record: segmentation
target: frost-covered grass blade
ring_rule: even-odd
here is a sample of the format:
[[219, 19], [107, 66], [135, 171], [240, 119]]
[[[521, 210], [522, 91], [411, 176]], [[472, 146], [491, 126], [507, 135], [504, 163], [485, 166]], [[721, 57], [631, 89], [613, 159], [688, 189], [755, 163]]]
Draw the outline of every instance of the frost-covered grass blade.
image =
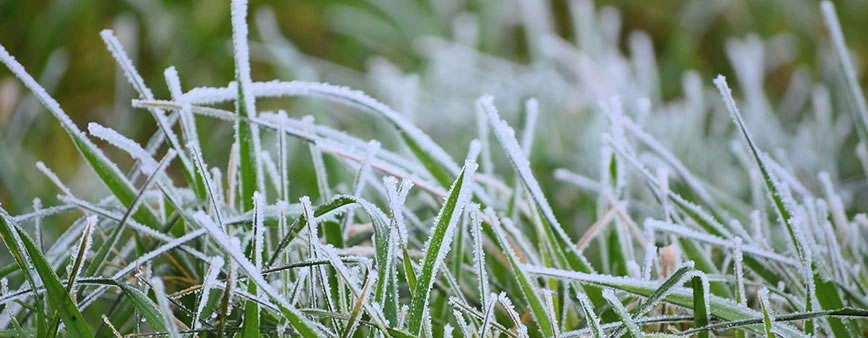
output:
[[416, 286], [413, 290], [408, 324], [410, 333], [418, 335], [421, 329], [424, 314], [427, 310], [431, 287], [446, 254], [450, 250], [451, 235], [471, 194], [469, 187], [477, 166], [474, 162], [467, 162], [453, 184], [448, 196], [436, 219], [435, 226], [425, 246], [425, 256], [422, 262], [422, 269], [416, 280]]

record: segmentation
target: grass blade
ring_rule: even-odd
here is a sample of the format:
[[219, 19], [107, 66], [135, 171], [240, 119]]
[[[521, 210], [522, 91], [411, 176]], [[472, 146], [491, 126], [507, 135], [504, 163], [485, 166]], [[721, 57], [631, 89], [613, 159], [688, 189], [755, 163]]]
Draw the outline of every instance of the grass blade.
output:
[[644, 337], [643, 333], [619, 299], [615, 296], [613, 291], [610, 289], [605, 289], [602, 294], [605, 299], [610, 303], [615, 310], [615, 312], [621, 319], [623, 325], [625, 325], [630, 336], [638, 338], [640, 337]]
[[768, 297], [768, 289], [762, 288], [764, 289], [759, 290], [758, 295], [760, 302], [762, 312], [764, 332], [765, 332], [767, 338], [776, 338], [775, 334], [772, 332], [773, 328], [773, 323], [774, 319], [770, 313]]
[[473, 240], [473, 255], [474, 269], [476, 270], [478, 285], [480, 296], [480, 301], [484, 304], [486, 299], [483, 297], [489, 293], [489, 283], [485, 263], [485, 256], [483, 247], [482, 226], [481, 217], [478, 205], [473, 205], [473, 209], [470, 213], [471, 221], [471, 232]]
[[[734, 273], [736, 280], [736, 290], [735, 295], [737, 303], [741, 305], [746, 305], [747, 301], [744, 284], [743, 257], [742, 247], [742, 242], [740, 238], [735, 238], [733, 241], [733, 247]], [[747, 334], [742, 330], [736, 330], [736, 338], [744, 338]]]
[[[685, 279], [689, 277], [696, 272], [696, 271], [692, 265], [688, 263], [681, 267], [670, 275], [666, 280], [637, 307], [630, 314], [633, 318], [638, 319], [642, 317], [652, 310], [655, 306], [677, 287], [681, 285]], [[622, 334], [627, 327], [623, 324], [614, 331], [616, 336]]]
[[847, 49], [839, 20], [836, 13], [834, 4], [830, 1], [822, 1], [820, 5], [825, 25], [831, 35], [840, 62], [843, 75], [849, 90], [851, 100], [857, 106], [851, 110], [855, 121], [854, 122], [858, 131], [862, 143], [868, 143], [868, 106], [864, 95], [859, 85], [856, 72]]
[[723, 100], [730, 115], [752, 155], [763, 177], [763, 180], [769, 193], [769, 197], [775, 207], [780, 220], [787, 228], [792, 244], [797, 255], [800, 259], [804, 259], [803, 246], [801, 242], [797, 237], [799, 229], [795, 226], [792, 212], [793, 206], [789, 205], [777, 179], [771, 172], [765, 161], [765, 156], [756, 145], [748, 132], [727, 84], [724, 76], [718, 75], [714, 82], [723, 98]]
[[75, 281], [78, 276], [90, 247], [91, 241], [91, 234], [98, 221], [97, 216], [89, 216], [87, 219], [87, 224], [82, 234], [79, 246], [79, 249], [69, 275], [69, 279], [67, 283], [67, 293], [71, 292]]
[[[250, 75], [249, 53], [247, 40], [248, 28], [246, 21], [247, 13], [247, 0], [233, 0], [231, 5], [233, 41], [235, 60], [235, 75], [238, 94], [236, 102], [236, 111], [238, 116], [244, 118], [251, 118], [256, 116], [255, 97], [251, 91], [252, 83]], [[257, 134], [256, 126], [242, 120], [236, 124], [235, 136], [236, 142], [239, 146], [241, 186], [240, 186], [242, 206], [242, 211], [247, 211], [253, 209], [253, 195], [258, 186], [257, 175], [259, 171], [258, 154], [254, 138]]]
[[402, 258], [404, 270], [406, 281], [407, 279], [408, 286], [411, 292], [414, 292], [417, 284], [417, 280], [416, 273], [412, 265], [412, 261], [406, 248], [402, 249], [403, 260]]
[[[693, 294], [693, 307], [694, 323], [695, 327], [705, 327], [709, 322], [709, 308], [708, 304], [709, 290], [709, 284], [705, 275], [701, 273], [692, 278]], [[702, 332], [698, 334], [698, 338], [708, 338], [709, 336], [708, 332]]]
[[177, 326], [174, 320], [174, 316], [169, 304], [169, 300], [162, 280], [158, 277], [153, 277], [150, 281], [153, 290], [161, 313], [165, 320], [168, 330], [168, 336], [171, 338], [180, 338]]
[[520, 285], [522, 294], [530, 307], [532, 313], [543, 336], [549, 337], [554, 335], [553, 329], [553, 320], [549, 317], [542, 300], [537, 292], [538, 287], [536, 284], [525, 271], [516, 254], [502, 230], [497, 217], [491, 209], [486, 209], [486, 214], [491, 222], [491, 226], [495, 234], [495, 236], [502, 250], [507, 253], [506, 256], [512, 266], [515, 278]]
[[[89, 216], [87, 219], [87, 224], [82, 232], [82, 235], [79, 244], [79, 250], [71, 267], [65, 292], [74, 297], [73, 286], [74, 288], [75, 283], [90, 247], [91, 241], [91, 234], [98, 221], [96, 216]], [[56, 313], [51, 321], [50, 332], [55, 332], [59, 324], [60, 317]]]
[[287, 117], [285, 111], [281, 110], [279, 113], [278, 146], [279, 173], [280, 179], [280, 200], [288, 203], [289, 199], [289, 181], [287, 175], [287, 151], [285, 125]]
[[362, 289], [359, 297], [353, 309], [349, 320], [343, 332], [342, 337], [345, 338], [352, 337], [358, 325], [358, 320], [360, 319], [362, 312], [362, 307], [371, 288], [370, 287], [373, 282], [375, 278], [373, 274], [370, 275]]
[[[285, 236], [280, 241], [268, 261], [267, 267], [273, 266], [277, 261], [282, 251], [288, 246], [291, 241], [307, 223], [306, 217], [302, 214], [293, 223], [289, 228]], [[357, 200], [349, 196], [339, 195], [333, 198], [328, 202], [318, 206], [314, 209], [313, 214], [316, 217], [320, 217], [328, 213], [333, 213], [348, 207], [356, 203]]]
[[528, 331], [526, 326], [522, 321], [520, 315], [516, 311], [511, 300], [510, 300], [503, 291], [498, 296], [498, 300], [502, 305], [515, 325], [515, 329], [518, 338], [528, 338]]
[[[30, 259], [16, 230], [17, 227], [9, 214], [4, 209], [0, 208], [0, 234], [10, 253], [15, 260], [26, 280], [33, 287], [38, 285], [31, 271], [29, 263]], [[48, 336], [48, 324], [42, 296], [38, 292], [34, 292], [37, 319], [36, 321], [38, 336]]]
[[585, 320], [590, 328], [594, 338], [602, 338], [606, 336], [600, 325], [600, 320], [594, 311], [593, 306], [590, 301], [585, 294], [579, 294], [578, 297], [582, 307], [585, 316]]
[[[812, 277], [816, 290], [816, 297], [822, 310], [831, 310], [843, 308], [844, 304], [838, 291], [838, 287], [831, 281], [823, 277], [818, 269], [814, 268]], [[859, 333], [850, 320], [839, 318], [828, 318], [828, 322], [834, 336], [837, 337], [852, 337], [859, 336]]]
[[[8, 218], [5, 211], [2, 211], [0, 226], [4, 240], [8, 241], [7, 238], [13, 239], [18, 242], [17, 246], [25, 249], [32, 265], [45, 286], [49, 305], [57, 311], [66, 328], [67, 334], [73, 337], [94, 337], [78, 308], [72, 300], [57, 275], [29, 236]], [[52, 336], [51, 331], [47, 335]]]
[[477, 166], [473, 161], [468, 161], [453, 184], [447, 198], [436, 219], [435, 226], [425, 246], [426, 252], [422, 265], [422, 269], [412, 294], [408, 325], [411, 334], [418, 335], [422, 329], [423, 315], [427, 311], [431, 288], [434, 282], [434, 278], [446, 254], [450, 248], [449, 242], [453, 239], [451, 234], [460, 218], [463, 210], [470, 198], [469, 186]]
[[168, 330], [166, 319], [160, 309], [140, 290], [129, 285], [118, 282], [117, 285], [128, 298], [130, 302], [156, 332], [167, 332]]
[[205, 309], [211, 298], [211, 291], [224, 264], [224, 260], [220, 257], [214, 257], [211, 261], [207, 272], [205, 278], [202, 283], [202, 291], [197, 309], [192, 321], [191, 329], [195, 330], [198, 327], [200, 318], [204, 318], [202, 316], [210, 313], [210, 310], [206, 312]]
[[483, 322], [480, 327], [480, 336], [485, 337], [488, 330], [493, 320], [494, 313], [494, 309], [497, 303], [497, 295], [492, 293], [487, 298], [489, 299], [487, 303], [483, 303], [485, 304], [483, 308], [485, 309]]
[[[254, 263], [257, 269], [262, 269], [263, 231], [264, 231], [262, 210], [264, 207], [264, 203], [262, 195], [255, 191], [253, 195], [254, 211], [254, 220], [253, 225], [254, 237], [251, 255]], [[257, 337], [260, 333], [260, 312], [259, 305], [253, 301], [246, 301], [244, 308], [244, 319], [241, 337], [246, 338]], [[255, 281], [251, 280], [248, 283], [248, 287], [247, 291], [253, 296], [257, 296], [257, 287]]]
[[[459, 165], [435, 142], [429, 136], [399, 113], [382, 103], [359, 91], [348, 88], [322, 83], [295, 81], [290, 82], [272, 81], [253, 83], [251, 92], [254, 96], [261, 97], [301, 96], [324, 98], [339, 103], [358, 108], [368, 113], [382, 117], [399, 131], [404, 139], [413, 141], [407, 143], [408, 147], [417, 149], [414, 154], [418, 153], [424, 158], [428, 158], [429, 165], [424, 165], [425, 160], [420, 159], [427, 170], [437, 164], [449, 173], [456, 175], [460, 170]], [[231, 85], [223, 88], [189, 91], [184, 97], [192, 104], [211, 104], [236, 99], [239, 91], [235, 86]]]

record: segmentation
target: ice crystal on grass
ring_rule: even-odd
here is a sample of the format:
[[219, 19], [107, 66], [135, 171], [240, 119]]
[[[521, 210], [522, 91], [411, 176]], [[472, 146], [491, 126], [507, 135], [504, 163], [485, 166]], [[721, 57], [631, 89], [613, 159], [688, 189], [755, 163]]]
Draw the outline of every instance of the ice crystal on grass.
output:
[[43, 162], [40, 161], [36, 163], [37, 169], [41, 172], [58, 188], [68, 196], [73, 196], [71, 191], [57, 176], [51, 169], [46, 166]]
[[140, 256], [134, 261], [128, 264], [114, 274], [113, 279], [121, 278], [127, 274], [138, 268], [145, 263], [157, 258], [169, 251], [187, 243], [192, 240], [205, 234], [205, 229], [199, 229], [176, 239], [169, 241], [165, 244], [155, 249]]
[[[645, 221], [645, 226], [652, 229], [663, 231], [674, 235], [681, 236], [705, 243], [725, 248], [732, 248], [734, 244], [722, 238], [701, 233], [694, 230], [664, 222], [649, 219]], [[798, 262], [785, 256], [749, 245], [742, 245], [741, 250], [746, 253], [773, 260], [790, 265], [797, 265]]]
[[408, 234], [403, 213], [404, 207], [404, 203], [413, 184], [411, 180], [405, 179], [401, 181], [400, 187], [396, 187], [397, 179], [391, 176], [384, 178], [384, 183], [386, 187], [386, 195], [391, 213], [392, 218], [394, 225], [398, 230], [398, 234], [403, 247], [406, 247], [408, 239]]
[[146, 151], [137, 143], [122, 135], [113, 129], [105, 127], [97, 123], [88, 123], [88, 130], [92, 135], [109, 143], [114, 146], [127, 152], [133, 158], [142, 162], [143, 164], [143, 168], [147, 171], [152, 171], [156, 168], [157, 163], [153, 158], [151, 154]]
[[232, 35], [232, 42], [234, 50], [236, 73], [236, 77], [240, 82], [240, 88], [239, 95], [243, 95], [245, 108], [250, 117], [256, 117], [255, 102], [255, 96], [251, 94], [252, 86], [252, 82], [250, 72], [249, 50], [248, 43], [248, 32], [247, 19], [248, 5], [246, 0], [232, 0], [231, 5]]
[[734, 267], [736, 282], [736, 299], [739, 304], [746, 304], [747, 299], [745, 294], [743, 262], [742, 249], [742, 242], [740, 238], [735, 238], [733, 241], [733, 245]]
[[644, 336], [638, 325], [632, 320], [630, 313], [626, 309], [619, 299], [615, 296], [613, 291], [610, 289], [605, 289], [603, 292], [603, 296], [612, 306], [621, 319], [626, 326], [631, 335], [640, 337]]
[[841, 66], [851, 97], [856, 107], [853, 111], [856, 127], [863, 143], [868, 142], [868, 106], [864, 95], [859, 85], [856, 72], [847, 49], [841, 27], [836, 13], [834, 4], [830, 1], [823, 1], [820, 6], [823, 16], [825, 25], [830, 32]]
[[471, 222], [471, 227], [470, 231], [472, 235], [473, 243], [473, 265], [476, 271], [478, 285], [478, 289], [483, 305], [485, 302], [485, 298], [489, 292], [488, 277], [485, 262], [485, 255], [483, 247], [482, 226], [481, 217], [478, 204], [471, 204], [468, 209], [470, 214]]
[[169, 338], [180, 338], [177, 325], [171, 309], [169, 305], [169, 301], [162, 279], [155, 277], [150, 280], [150, 284], [153, 288], [159, 307], [167, 325]]
[[201, 286], [201, 296], [198, 303], [194, 317], [193, 317], [191, 329], [194, 330], [201, 324], [198, 323], [209, 298], [211, 289], [214, 288], [214, 284], [217, 282], [217, 278], [220, 273], [224, 263], [223, 259], [220, 257], [214, 257], [210, 262], [204, 279]]

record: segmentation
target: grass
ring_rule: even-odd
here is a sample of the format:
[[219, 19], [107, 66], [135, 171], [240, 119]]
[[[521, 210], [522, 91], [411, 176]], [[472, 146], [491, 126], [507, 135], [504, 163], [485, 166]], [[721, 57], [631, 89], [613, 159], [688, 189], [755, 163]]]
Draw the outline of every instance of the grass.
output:
[[[832, 3], [824, 2], [814, 11], [824, 19], [837, 55], [834, 79], [846, 85], [846, 96], [829, 96], [836, 83], [812, 83], [814, 90], [794, 87], [779, 104], [760, 91], [767, 61], [750, 56], [757, 41], [747, 38], [728, 45], [744, 100], [738, 101], [724, 75], [704, 83], [686, 75], [684, 99], [662, 99], [651, 41], [642, 32], [629, 38], [633, 55], [622, 55], [613, 29], [621, 22], [610, 8], [597, 11], [589, 0], [570, 1], [578, 41], [574, 44], [554, 34], [548, 7], [522, 0], [521, 26], [542, 37], [527, 41], [529, 65], [478, 51], [472, 28], [491, 24], [483, 17], [461, 16], [455, 41], [428, 36], [423, 26], [409, 32], [432, 65], [430, 73], [404, 75], [394, 65], [372, 62], [373, 91], [389, 99], [388, 105], [359, 90], [320, 82], [252, 80], [251, 59], [281, 56], [273, 50], [292, 49], [266, 8], [254, 15], [264, 42], [249, 38], [247, 1], [235, 0], [231, 5], [234, 80], [221, 86], [182, 89], [182, 74], [172, 66], [163, 73], [171, 99], [155, 97], [112, 30], [100, 34], [136, 95], [129, 107], [150, 112], [158, 131], [143, 145], [109, 127], [90, 122], [86, 135], [52, 96], [0, 45], [0, 59], [59, 123], [108, 195], [92, 201], [80, 196], [81, 182], [60, 177], [40, 161], [38, 168], [62, 193], [55, 202], [34, 201], [34, 210], [13, 216], [0, 205], [0, 235], [12, 259], [0, 269], [0, 336], [221, 336], [386, 337], [491, 336], [519, 337], [638, 336], [861, 336], [868, 334], [866, 206], [862, 201], [868, 167], [861, 168], [866, 125], [864, 96]], [[313, 77], [335, 67], [294, 51], [292, 65], [283, 60], [267, 61]], [[432, 23], [408, 6], [400, 22]], [[493, 95], [470, 97], [460, 85], [491, 90]], [[64, 233], [44, 244], [43, 230], [65, 227]], [[775, 110], [790, 111], [794, 121], [785, 123]], [[354, 133], [373, 123], [374, 137]], [[217, 144], [209, 134], [231, 128]], [[94, 137], [114, 148], [107, 153], [92, 141]], [[463, 166], [449, 153], [465, 151]], [[59, 214], [71, 215], [72, 224], [61, 224]], [[295, 118], [299, 108], [314, 115]], [[385, 6], [385, 15], [395, 15], [397, 9]], [[220, 162], [213, 154], [227, 149]]]

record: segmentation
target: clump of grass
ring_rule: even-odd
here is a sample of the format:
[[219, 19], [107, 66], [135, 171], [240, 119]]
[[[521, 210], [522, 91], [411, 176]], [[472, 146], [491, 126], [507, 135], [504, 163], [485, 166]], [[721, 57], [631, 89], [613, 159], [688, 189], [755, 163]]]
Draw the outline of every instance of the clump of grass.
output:
[[[109, 335], [362, 337], [475, 336], [544, 337], [668, 335], [859, 336], [867, 332], [865, 218], [854, 212], [861, 206], [827, 171], [811, 172], [820, 182], [799, 175], [829, 159], [823, 154], [803, 154], [795, 161], [764, 147], [795, 141], [766, 112], [763, 98], [750, 94], [744, 116], [723, 75], [713, 80], [736, 130], [711, 131], [712, 135], [672, 135], [671, 129], [705, 125], [684, 115], [706, 113], [702, 84], [686, 80], [687, 101], [668, 104], [660, 101], [650, 43], [641, 32], [631, 38], [637, 69], [631, 70], [609, 35], [617, 21], [608, 10], [597, 16], [590, 1], [572, 1], [570, 7], [580, 24], [578, 48], [553, 35], [544, 6], [522, 0], [526, 30], [545, 37], [528, 45], [537, 67], [575, 66], [576, 82], [533, 68], [526, 73], [569, 88], [587, 88], [599, 65], [616, 75], [598, 87], [604, 122], [591, 131], [600, 136], [598, 179], [562, 168], [551, 174], [597, 202], [592, 227], [563, 220], [539, 176], [530, 160], [536, 134], [548, 148], [563, 129], [551, 126], [550, 106], [572, 107], [552, 96], [517, 101], [525, 108], [521, 136], [510, 125], [509, 97], [480, 96], [468, 109], [478, 116], [477, 134], [451, 140], [467, 150], [461, 167], [444, 147], [409, 118], [359, 90], [316, 82], [258, 82], [251, 80], [246, 0], [231, 2], [236, 79], [222, 87], [182, 90], [180, 74], [173, 67], [164, 72], [172, 99], [157, 100], [111, 31], [101, 33], [110, 52], [139, 96], [131, 106], [150, 111], [159, 129], [144, 147], [112, 129], [91, 122], [85, 135], [57, 103], [1, 45], [0, 58], [58, 121], [110, 194], [98, 202], [83, 201], [41, 162], [39, 168], [61, 189], [60, 203], [14, 217], [0, 207], [0, 235], [15, 261], [0, 270], [4, 285], [1, 296], [3, 335], [88, 337]], [[399, 137], [367, 140], [279, 112], [259, 111], [257, 100], [285, 96], [325, 99], [375, 116], [396, 130]], [[867, 130], [865, 106], [831, 2], [821, 4], [853, 102], [856, 130]], [[196, 120], [213, 119], [229, 122], [235, 130], [226, 166], [206, 162]], [[732, 144], [736, 166], [715, 155], [699, 154], [724, 176], [697, 174], [693, 163], [677, 156], [678, 141]], [[43, 217], [69, 212], [83, 213], [52, 245], [42, 246]], [[131, 155], [136, 164], [125, 173], [90, 140], [93, 136]], [[270, 48], [290, 48], [275, 34], [273, 18], [263, 11], [257, 18]], [[863, 154], [865, 145], [842, 140], [816, 145], [847, 154]], [[290, 182], [315, 181], [315, 194], [290, 197]], [[482, 64], [477, 71], [506, 63], [451, 45]], [[289, 162], [310, 161], [315, 173], [310, 177], [289, 171]], [[744, 87], [757, 88], [755, 69], [746, 66], [738, 76]], [[808, 121], [804, 127], [829, 131], [829, 120]], [[290, 148], [293, 142], [307, 145], [310, 157]], [[815, 94], [816, 109], [824, 110], [822, 90]], [[235, 102], [235, 112], [219, 108], [223, 102]], [[499, 155], [504, 155], [509, 165], [495, 168]], [[174, 164], [181, 172], [176, 178], [166, 172]], [[735, 176], [737, 187], [720, 186]], [[423, 84], [424, 90], [438, 91], [437, 85]], [[444, 112], [444, 123], [456, 117]], [[331, 105], [314, 106], [330, 112]], [[382, 81], [407, 82], [399, 77]]]

